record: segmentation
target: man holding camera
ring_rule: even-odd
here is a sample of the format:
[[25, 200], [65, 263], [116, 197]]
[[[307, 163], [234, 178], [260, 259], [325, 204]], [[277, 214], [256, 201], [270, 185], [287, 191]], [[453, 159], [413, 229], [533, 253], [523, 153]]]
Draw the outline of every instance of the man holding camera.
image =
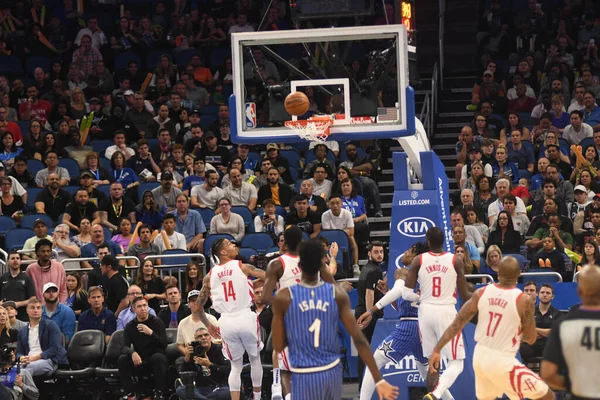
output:
[[212, 344], [210, 334], [206, 328], [201, 327], [196, 330], [194, 336], [195, 340], [187, 345], [185, 359], [181, 375], [193, 376], [193, 382], [189, 381], [185, 382], [178, 380], [181, 386], [177, 387], [176, 392], [180, 399], [225, 400], [230, 399], [230, 392], [228, 386], [228, 376], [231, 369], [230, 362], [224, 358], [221, 344]]
[[14, 364], [16, 358], [15, 353], [17, 347], [13, 344], [8, 344], [0, 348], [0, 399], [20, 400], [24, 398], [35, 400], [39, 399], [39, 392], [29, 371], [25, 369], [21, 370], [20, 364]]

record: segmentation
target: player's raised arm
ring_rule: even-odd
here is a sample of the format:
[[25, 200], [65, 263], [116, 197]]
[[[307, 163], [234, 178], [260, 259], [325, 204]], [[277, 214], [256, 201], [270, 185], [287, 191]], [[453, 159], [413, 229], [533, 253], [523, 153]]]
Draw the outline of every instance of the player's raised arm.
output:
[[277, 283], [283, 274], [283, 269], [281, 261], [278, 257], [268, 263], [265, 275], [266, 277], [264, 287], [263, 286], [262, 302], [266, 304], [270, 304], [273, 299], [273, 293], [276, 287]]
[[439, 371], [440, 361], [441, 356], [440, 353], [444, 346], [451, 341], [478, 312], [478, 302], [484, 288], [482, 288], [477, 290], [459, 311], [453, 323], [448, 327], [435, 347], [431, 356], [429, 359], [429, 367], [430, 371], [435, 372]]
[[402, 297], [405, 284], [405, 279], [408, 273], [408, 269], [404, 268], [398, 268], [395, 272], [395, 279], [394, 286], [375, 304], [368, 310], [359, 317], [358, 322], [359, 327], [366, 327], [370, 322], [373, 314], [391, 304], [394, 305], [397, 299]]
[[523, 293], [523, 294], [519, 296], [517, 303], [517, 307], [521, 320], [522, 337], [521, 340], [526, 343], [530, 345], [534, 344], [537, 338], [536, 326], [535, 317], [535, 299], [536, 298], [532, 299], [527, 295]]
[[251, 276], [255, 278], [264, 280], [265, 278], [265, 271], [258, 269], [254, 266], [250, 264], [241, 264], [241, 268], [244, 273], [248, 276]]
[[[290, 294], [289, 290], [282, 290], [277, 292], [273, 299], [272, 306], [273, 315], [271, 333], [272, 331], [272, 341], [273, 349], [277, 352], [283, 352], [286, 345], [286, 338], [284, 318], [290, 304]], [[264, 288], [263, 290], [263, 296], [264, 294]]]
[[463, 260], [458, 257], [454, 257], [453, 263], [457, 274], [457, 289], [459, 294], [461, 298], [464, 302], [468, 301], [471, 297], [472, 293], [469, 290], [468, 284], [465, 277], [464, 270], [464, 264]]
[[220, 334], [217, 327], [212, 324], [208, 319], [205, 313], [204, 308], [207, 301], [210, 295], [210, 291], [211, 289], [210, 285], [211, 275], [207, 274], [203, 279], [203, 284], [198, 297], [197, 302], [199, 306], [199, 316], [201, 321], [207, 328], [212, 337], [216, 338], [220, 338]]
[[336, 284], [335, 291], [336, 302], [338, 306], [340, 319], [346, 329], [352, 338], [360, 357], [369, 369], [376, 383], [376, 389], [380, 399], [396, 399], [399, 393], [399, 389], [385, 381], [381, 375], [371, 352], [370, 344], [360, 330], [357, 324], [351, 309], [349, 297], [341, 287]]
[[420, 296], [413, 291], [416, 286], [419, 270], [421, 266], [421, 262], [420, 257], [415, 257], [412, 262], [410, 269], [404, 283], [404, 288], [402, 294], [403, 299], [409, 301], [414, 302], [419, 300]]

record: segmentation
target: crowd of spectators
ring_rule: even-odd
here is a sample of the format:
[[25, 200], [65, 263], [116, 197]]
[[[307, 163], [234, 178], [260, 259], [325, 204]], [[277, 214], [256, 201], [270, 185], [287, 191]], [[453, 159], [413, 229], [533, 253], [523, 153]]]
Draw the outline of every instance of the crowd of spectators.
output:
[[588, 243], [598, 248], [597, 231], [600, 226], [600, 190], [598, 186], [598, 151], [600, 147], [600, 88], [599, 84], [600, 64], [597, 44], [600, 39], [599, 9], [594, 2], [524, 2], [521, 10], [518, 3], [493, 0], [488, 3], [479, 23], [478, 52], [481, 78], [474, 83], [470, 109], [474, 111], [472, 123], [462, 128], [456, 147], [457, 163], [455, 173], [460, 186], [460, 194], [454, 201], [458, 222], [453, 223], [454, 235], [460, 238], [464, 228], [475, 227], [466, 236], [466, 246], [461, 253], [469, 269], [496, 276], [499, 258], [504, 254], [516, 254], [524, 256], [532, 269], [542, 268], [560, 273], [564, 280], [570, 280], [583, 255]]

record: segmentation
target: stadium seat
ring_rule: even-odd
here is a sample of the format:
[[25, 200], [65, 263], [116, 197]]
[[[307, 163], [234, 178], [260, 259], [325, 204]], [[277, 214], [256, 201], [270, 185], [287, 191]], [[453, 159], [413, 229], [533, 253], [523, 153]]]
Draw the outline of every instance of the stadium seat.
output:
[[232, 56], [230, 48], [214, 48], [210, 54], [209, 65], [213, 70], [218, 68], [224, 66], [226, 59]]
[[5, 237], [5, 250], [10, 253], [13, 250], [17, 250], [22, 248], [26, 240], [36, 235], [34, 234], [33, 229], [24, 228], [15, 228], [7, 230]]
[[212, 209], [206, 208], [194, 208], [194, 210], [200, 213], [202, 217], [205, 226], [207, 230], [207, 232], [210, 228], [210, 224], [212, 219], [215, 215], [214, 211]]
[[21, 61], [17, 56], [11, 55], [4, 55], [0, 57], [0, 75], [7, 75], [13, 77], [21, 77], [24, 73]]
[[140, 67], [142, 64], [141, 59], [137, 53], [129, 51], [130, 52], [124, 52], [116, 55], [114, 59], [114, 68], [115, 72], [121, 72], [126, 70], [130, 61], [135, 61]]
[[232, 206], [231, 208], [231, 212], [235, 213], [241, 216], [242, 216], [243, 220], [244, 220], [245, 228], [247, 233], [253, 232], [253, 217], [252, 212], [247, 208], [249, 207], [241, 206]]
[[145, 63], [146, 70], [153, 71], [158, 66], [160, 59], [160, 58], [163, 54], [167, 54], [171, 60], [171, 58], [172, 58], [168, 51], [169, 50], [158, 49], [160, 50], [154, 50], [149, 53], [146, 58]]
[[45, 214], [30, 214], [28, 215], [24, 215], [21, 221], [20, 226], [22, 228], [34, 229], [35, 220], [39, 219], [43, 220], [46, 224], [48, 228], [50, 228], [54, 226], [53, 222], [49, 216]]
[[[280, 206], [276, 206], [276, 215], [280, 215], [281, 216], [285, 219], [287, 216], [287, 212], [284, 207]], [[261, 207], [256, 209], [256, 213], [258, 216], [262, 216], [264, 213], [264, 209]]]
[[98, 378], [103, 379], [105, 384], [113, 385], [119, 381], [119, 374], [117, 362], [120, 356], [124, 347], [124, 330], [117, 330], [112, 335], [106, 347], [106, 351], [101, 366], [95, 369], [95, 376]]
[[108, 173], [112, 174], [112, 166], [109, 160], [103, 157], [100, 157], [99, 160], [100, 167], [101, 167], [107, 170]]
[[49, 57], [29, 56], [26, 62], [26, 72], [28, 76], [33, 77], [35, 69], [39, 67], [43, 69], [47, 73], [49, 72], [51, 66]]
[[80, 168], [78, 162], [73, 159], [69, 158], [60, 158], [59, 161], [58, 165], [61, 167], [65, 168], [68, 172], [71, 178], [71, 181], [75, 181], [79, 183]]
[[300, 168], [301, 168], [300, 162], [301, 160], [299, 153], [293, 150], [281, 150], [280, 153], [281, 157], [287, 159], [291, 167]]
[[200, 124], [204, 132], [205, 131], [206, 131], [213, 123], [217, 121], [218, 117], [213, 115], [206, 115], [201, 117]]
[[[339, 151], [340, 162], [348, 161], [348, 157], [346, 152], [345, 147], [343, 149], [340, 145], [340, 153]], [[361, 147], [357, 147], [357, 158], [367, 157], [369, 156], [365, 150]]]
[[[105, 344], [105, 336], [104, 332], [97, 330], [84, 330], [74, 334], [68, 346], [67, 355], [69, 362], [69, 369], [58, 369], [53, 377], [59, 380], [74, 380], [93, 377], [96, 367], [100, 367], [104, 356]], [[81, 382], [74, 386], [71, 381], [70, 383], [71, 389], [81, 389]]]
[[112, 234], [110, 230], [107, 227], [103, 226], [104, 236], [104, 240], [107, 241], [112, 239]]
[[[525, 270], [528, 263], [529, 263], [527, 259], [521, 254], [505, 254], [502, 256], [509, 256], [513, 257], [519, 261], [520, 267], [523, 272]], [[482, 258], [482, 265], [484, 261]]]
[[579, 144], [582, 148], [582, 152], [584, 153], [586, 148], [590, 146], [590, 145], [594, 145], [594, 141], [593, 138], [584, 138]]
[[27, 188], [27, 195], [28, 193], [26, 206], [30, 212], [35, 212], [35, 205], [36, 199], [38, 195], [43, 189], [41, 188]]
[[242, 247], [239, 251], [240, 256], [244, 257], [245, 258], [249, 261], [250, 261], [252, 256], [258, 256], [259, 254], [255, 249], [251, 248], [246, 248]]
[[142, 197], [143, 193], [147, 190], [152, 190], [160, 186], [160, 182], [144, 182], [139, 185], [138, 190], [138, 199], [142, 199]]
[[76, 193], [80, 187], [81, 186], [65, 186], [67, 187], [63, 187], [63, 190], [67, 191], [74, 199]]
[[338, 246], [339, 250], [337, 255], [336, 260], [339, 266], [344, 266], [344, 258], [343, 253], [349, 254], [350, 250], [350, 246], [349, 239], [346, 233], [342, 230], [322, 230], [318, 236], [327, 238], [330, 243], [336, 242]]
[[184, 50], [175, 55], [175, 61], [178, 66], [184, 66], [190, 63], [191, 62], [191, 58], [196, 55], [200, 55], [202, 63], [204, 64], [203, 56], [199, 54], [198, 50], [194, 49], [187, 49], [189, 50]]
[[92, 140], [89, 144], [92, 148], [94, 152], [96, 152], [102, 157], [104, 157], [105, 152], [107, 148], [115, 144], [112, 140]]
[[105, 194], [106, 196], [110, 196], [110, 185], [108, 184], [104, 184], [106, 185], [101, 185], [97, 186], [97, 189], [101, 192]]
[[218, 115], [219, 105], [204, 105], [206, 106], [202, 106], [200, 111], [202, 116], [203, 117], [209, 115], [216, 116]]
[[251, 248], [256, 250], [260, 254], [265, 254], [268, 249], [274, 245], [273, 240], [270, 234], [262, 232], [247, 233], [242, 239], [241, 243], [241, 247], [246, 248]]
[[[313, 149], [309, 150], [305, 153], [305, 163], [308, 164], [313, 161], [316, 160], [316, 156], [314, 151], [314, 147]], [[336, 161], [334, 153], [330, 150], [328, 150], [327, 154], [326, 159], [334, 163], [335, 166], [336, 162]]]
[[16, 228], [17, 226], [16, 222], [9, 216], [0, 215], [0, 235], [4, 235], [6, 234], [8, 230]]
[[27, 170], [35, 177], [38, 171], [39, 171], [46, 168], [46, 166], [40, 161], [36, 159], [28, 159], [27, 164]]

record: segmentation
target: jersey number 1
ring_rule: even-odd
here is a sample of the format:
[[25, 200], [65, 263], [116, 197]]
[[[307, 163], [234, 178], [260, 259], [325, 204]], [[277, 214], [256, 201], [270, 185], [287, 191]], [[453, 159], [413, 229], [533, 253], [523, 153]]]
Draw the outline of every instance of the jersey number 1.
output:
[[309, 328], [309, 332], [313, 333], [314, 337], [314, 347], [317, 348], [319, 347], [320, 335], [321, 322], [320, 319], [316, 318]]
[[233, 284], [233, 281], [229, 281], [226, 283], [227, 282], [222, 282], [222, 284], [224, 292], [225, 302], [228, 302], [230, 297], [234, 301], [236, 301], [236, 295]]

